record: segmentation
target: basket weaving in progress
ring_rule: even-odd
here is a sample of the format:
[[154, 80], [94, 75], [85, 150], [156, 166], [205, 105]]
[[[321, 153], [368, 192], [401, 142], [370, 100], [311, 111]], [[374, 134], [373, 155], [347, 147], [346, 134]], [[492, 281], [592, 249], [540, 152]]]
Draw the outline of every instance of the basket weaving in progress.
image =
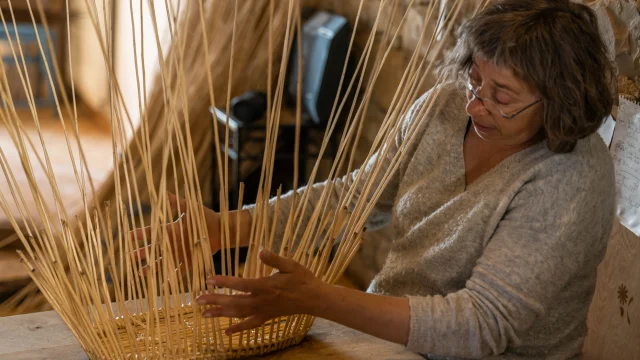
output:
[[[323, 282], [336, 283], [362, 244], [365, 222], [382, 190], [394, 174], [429, 113], [437, 108], [438, 82], [428, 97], [413, 110], [417, 119], [410, 128], [402, 128], [402, 121], [421, 91], [442, 50], [443, 39], [453, 36], [463, 7], [468, 6], [463, 0], [450, 0], [447, 5], [432, 0], [426, 8], [421, 35], [365, 162], [374, 165], [369, 178], [360, 177], [341, 189], [334, 189], [333, 180], [355, 170], [353, 154], [364, 127], [371, 95], [401, 27], [388, 25], [407, 20], [386, 16], [385, 9], [399, 6], [400, 0], [381, 0], [370, 30], [359, 24], [367, 0], [349, 0], [358, 6], [348, 51], [354, 60], [354, 76], [346, 77], [346, 63], [319, 153], [326, 153], [331, 137], [340, 139], [327, 178], [319, 177], [321, 156], [306, 179], [298, 179], [299, 130], [303, 105], [302, 77], [298, 78], [295, 114], [298, 130], [295, 148], [293, 188], [328, 180], [322, 200], [311, 208], [306, 190], [295, 194], [283, 239], [273, 239], [278, 217], [267, 210], [269, 206], [279, 207], [280, 190], [272, 197], [275, 158], [291, 48], [300, 50], [303, 0], [147, 0], [158, 64], [145, 63], [141, 42], [134, 36], [132, 44], [138, 99], [136, 107], [126, 103], [114, 66], [112, 30], [107, 16], [110, 0], [99, 6], [92, 0], [82, 0], [98, 39], [108, 76], [111, 136], [113, 147], [113, 173], [106, 185], [96, 188], [90, 174], [77, 121], [77, 100], [64, 92], [54, 93], [55, 110], [64, 130], [83, 209], [77, 214], [66, 209], [52, 166], [52, 160], [39, 129], [34, 93], [24, 67], [17, 67], [39, 137], [31, 136], [24, 130], [6, 81], [4, 61], [0, 65], [1, 118], [20, 156], [20, 168], [10, 166], [4, 151], [0, 147], [0, 164], [10, 192], [0, 192], [0, 209], [6, 213], [24, 249], [19, 255], [39, 293], [63, 319], [91, 359], [197, 359], [240, 358], [268, 353], [300, 343], [315, 321], [313, 316], [301, 314], [272, 319], [249, 331], [225, 336], [224, 329], [244, 319], [230, 318], [204, 318], [201, 314], [208, 306], [197, 305], [192, 299], [215, 292], [230, 294], [236, 291], [207, 285], [206, 280], [215, 274], [259, 279], [275, 272], [257, 259], [262, 247], [301, 263]], [[229, 149], [229, 126], [218, 128], [230, 119], [213, 119], [210, 128], [196, 130], [190, 125], [200, 109], [221, 108], [229, 115], [232, 87], [247, 76], [260, 77], [267, 96], [264, 149], [260, 176], [246, 260], [231, 250], [240, 244], [239, 231], [231, 230], [232, 207], [241, 207], [246, 198], [243, 184], [230, 184]], [[212, 191], [219, 192], [221, 272], [216, 272], [205, 217], [201, 178], [197, 160], [203, 151], [193, 137], [207, 131], [213, 139], [224, 139], [225, 145], [215, 149], [213, 173], [221, 187]], [[46, 80], [53, 85], [62, 83], [61, 66], [73, 71], [73, 61], [63, 65], [53, 58], [46, 62]], [[25, 61], [18, 31], [9, 41], [12, 57], [18, 65]], [[41, 0], [27, 0], [32, 18], [45, 18]], [[118, 26], [138, 27], [142, 16], [133, 9], [134, 0], [124, 0], [129, 4], [131, 23]], [[366, 46], [358, 57], [353, 54], [354, 38], [367, 36]], [[340, 191], [340, 207], [330, 207], [328, 198], [331, 191]], [[240, 188], [238, 203], [229, 204], [230, 185]], [[158, 27], [158, 23], [168, 23], [170, 47]], [[28, 191], [18, 186], [16, 173], [28, 179]], [[35, 170], [46, 172], [49, 182], [36, 182]], [[0, 12], [6, 33], [15, 23]], [[406, 135], [400, 147], [391, 152], [400, 131]], [[48, 51], [46, 38], [37, 37], [40, 52]], [[168, 192], [185, 199], [175, 207]], [[290, 58], [302, 64], [302, 50]], [[390, 168], [375, 159], [390, 157]], [[156, 79], [152, 88], [146, 89], [147, 77]], [[309, 222], [302, 222], [302, 213], [312, 212]], [[36, 208], [36, 212], [26, 210], [32, 198]], [[140, 237], [131, 230], [147, 227]], [[46, 200], [43, 193], [53, 192], [53, 201]], [[177, 220], [181, 227], [166, 226]], [[143, 262], [137, 249], [144, 249]], [[478, 1], [478, 10], [487, 1]]]

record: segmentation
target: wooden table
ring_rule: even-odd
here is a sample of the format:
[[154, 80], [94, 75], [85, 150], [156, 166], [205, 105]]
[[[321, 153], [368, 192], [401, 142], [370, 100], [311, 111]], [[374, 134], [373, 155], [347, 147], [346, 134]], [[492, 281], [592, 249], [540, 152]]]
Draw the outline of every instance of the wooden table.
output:
[[[22, 360], [49, 359], [82, 360], [88, 359], [79, 344], [67, 327], [56, 313], [51, 311], [32, 314], [0, 318], [0, 359]], [[321, 319], [317, 319], [305, 340], [297, 346], [259, 358], [261, 359], [361, 359], [365, 360], [376, 359], [410, 360], [415, 359], [422, 359], [422, 357], [406, 350], [402, 346], [378, 339], [334, 323]]]

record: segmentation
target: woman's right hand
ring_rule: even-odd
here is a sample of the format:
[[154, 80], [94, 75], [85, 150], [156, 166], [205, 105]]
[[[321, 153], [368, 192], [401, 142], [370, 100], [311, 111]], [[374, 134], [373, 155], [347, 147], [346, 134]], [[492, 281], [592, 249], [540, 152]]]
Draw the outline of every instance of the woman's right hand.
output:
[[[168, 193], [168, 198], [171, 209], [178, 210], [183, 212], [179, 219], [165, 225], [169, 240], [178, 266], [189, 268], [191, 264], [191, 247], [195, 240], [186, 241], [189, 235], [185, 225], [192, 221], [189, 213], [187, 210], [187, 204], [185, 199], [177, 198], [174, 194]], [[220, 250], [220, 215], [209, 208], [203, 207], [207, 233], [207, 238], [200, 240], [209, 243], [212, 255]], [[139, 244], [145, 235], [150, 243], [151, 230], [151, 226], [144, 228], [140, 228], [130, 231], [130, 240], [135, 244]], [[146, 247], [141, 247], [135, 250], [134, 257], [138, 262], [144, 262], [151, 253], [151, 244]], [[148, 261], [141, 269], [142, 274], [146, 275], [149, 269]]]

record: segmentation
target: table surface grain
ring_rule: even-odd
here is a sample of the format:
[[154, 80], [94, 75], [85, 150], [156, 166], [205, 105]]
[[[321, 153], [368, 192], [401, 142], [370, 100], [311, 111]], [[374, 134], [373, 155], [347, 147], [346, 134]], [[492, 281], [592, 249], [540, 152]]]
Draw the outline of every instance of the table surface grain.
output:
[[[23, 360], [40, 360], [49, 359], [82, 360], [88, 359], [75, 338], [59, 316], [53, 311], [39, 313], [0, 318], [0, 359]], [[361, 359], [365, 360], [378, 359], [403, 360], [422, 359], [422, 357], [406, 350], [402, 346], [373, 337], [323, 319], [316, 319], [315, 323], [305, 339], [299, 345], [268, 355], [260, 357], [260, 359]]]

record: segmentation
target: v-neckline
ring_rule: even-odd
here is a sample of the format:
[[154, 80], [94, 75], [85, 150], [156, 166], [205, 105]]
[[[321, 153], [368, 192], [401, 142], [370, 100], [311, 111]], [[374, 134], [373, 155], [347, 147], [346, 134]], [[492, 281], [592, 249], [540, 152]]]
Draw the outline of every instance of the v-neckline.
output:
[[466, 167], [464, 153], [464, 144], [466, 137], [470, 131], [473, 131], [471, 117], [467, 115], [466, 119], [467, 119], [466, 123], [463, 122], [464, 126], [460, 126], [456, 132], [462, 130], [462, 134], [458, 133], [455, 137], [457, 141], [452, 142], [455, 149], [451, 149], [450, 153], [454, 155], [455, 168], [460, 169], [454, 176], [454, 181], [458, 182], [456, 187], [459, 189], [459, 193], [464, 193], [470, 191], [484, 181], [493, 174], [501, 171], [512, 163], [517, 159], [532, 151], [539, 146], [542, 142], [534, 144], [524, 149], [510, 155], [477, 178], [471, 184], [467, 186], [466, 181]]

